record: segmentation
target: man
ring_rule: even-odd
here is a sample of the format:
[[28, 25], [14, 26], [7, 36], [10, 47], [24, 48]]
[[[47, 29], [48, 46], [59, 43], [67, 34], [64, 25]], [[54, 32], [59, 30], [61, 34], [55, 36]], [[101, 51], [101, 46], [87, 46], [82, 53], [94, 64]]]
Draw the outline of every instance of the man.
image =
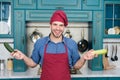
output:
[[24, 60], [24, 61], [28, 66], [33, 67], [37, 66], [37, 64], [41, 64], [42, 66], [42, 71], [40, 80], [71, 80], [70, 73], [70, 68], [80, 69], [84, 64], [86, 60], [88, 60], [93, 59], [96, 55], [91, 52], [94, 50], [91, 50], [87, 52], [81, 57], [79, 56], [78, 49], [77, 45], [75, 41], [69, 38], [64, 37], [63, 34], [65, 27], [67, 27], [68, 23], [68, 20], [66, 15], [64, 11], [60, 10], [58, 10], [54, 12], [50, 20], [50, 25], [51, 33], [47, 36], [41, 39], [37, 40], [37, 42], [35, 43], [33, 52], [31, 58], [28, 57], [21, 52], [22, 51], [16, 50], [16, 51], [12, 53], [12, 56], [16, 58], [16, 59], [20, 59]]

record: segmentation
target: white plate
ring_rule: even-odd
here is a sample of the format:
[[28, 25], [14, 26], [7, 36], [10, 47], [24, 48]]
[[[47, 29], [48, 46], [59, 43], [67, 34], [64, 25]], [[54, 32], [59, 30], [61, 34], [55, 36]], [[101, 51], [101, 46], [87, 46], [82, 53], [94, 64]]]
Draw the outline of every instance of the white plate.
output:
[[7, 23], [3, 21], [0, 21], [0, 34], [8, 34], [9, 32], [9, 27]]
[[115, 34], [115, 32], [114, 28], [109, 28], [108, 30], [108, 34]]

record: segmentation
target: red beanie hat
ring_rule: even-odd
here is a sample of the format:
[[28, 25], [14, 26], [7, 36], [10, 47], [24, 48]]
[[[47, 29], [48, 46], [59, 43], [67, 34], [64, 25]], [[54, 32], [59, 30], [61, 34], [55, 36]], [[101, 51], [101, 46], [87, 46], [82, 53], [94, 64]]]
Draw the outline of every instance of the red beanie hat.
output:
[[50, 20], [50, 24], [52, 24], [52, 22], [57, 21], [63, 22], [65, 27], [66, 26], [68, 25], [68, 20], [65, 12], [61, 10], [58, 10], [54, 12]]

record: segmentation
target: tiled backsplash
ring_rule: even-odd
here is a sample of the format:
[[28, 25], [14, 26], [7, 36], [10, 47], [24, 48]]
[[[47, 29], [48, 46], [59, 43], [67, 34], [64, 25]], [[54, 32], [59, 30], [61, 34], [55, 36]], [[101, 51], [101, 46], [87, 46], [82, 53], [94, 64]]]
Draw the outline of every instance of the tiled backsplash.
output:
[[[43, 37], [46, 36], [48, 36], [50, 32], [49, 23], [33, 23], [35, 22], [31, 23], [33, 22], [27, 24], [27, 45], [28, 43], [27, 48], [29, 50], [27, 50], [29, 54], [28, 55], [30, 56], [32, 52], [34, 43], [32, 43], [31, 39], [30, 41], [30, 36], [35, 29], [37, 29], [41, 34], [42, 32]], [[73, 39], [77, 42], [82, 39], [81, 34], [81, 33], [83, 30], [84, 28], [84, 37], [87, 41], [88, 39], [88, 30], [89, 28], [88, 23], [69, 23], [68, 27], [64, 30], [66, 31], [68, 28], [70, 31], [72, 36], [72, 40]]]
[[11, 55], [10, 54], [6, 49], [3, 44], [4, 42], [8, 42], [12, 48], [13, 46], [14, 48], [13, 41], [14, 43], [13, 39], [9, 39], [5, 38], [4, 39], [0, 39], [0, 59], [4, 59], [5, 61], [5, 65], [6, 63], [8, 58], [11, 58]]
[[[42, 33], [43, 37], [46, 36], [48, 36], [50, 32], [49, 23], [42, 23], [44, 22], [40, 23], [36, 23], [32, 22], [34, 23], [31, 22], [29, 23], [27, 23], [27, 49], [29, 50], [27, 50], [29, 58], [31, 56], [34, 44], [30, 39], [30, 36], [35, 29], [39, 30], [40, 33]], [[88, 29], [92, 29], [91, 28], [88, 24], [89, 23], [69, 23], [68, 27], [66, 28], [64, 33], [63, 34], [65, 33], [67, 29], [69, 29], [72, 36], [72, 40], [73, 39], [77, 42], [82, 39], [81, 35], [81, 31], [82, 33], [84, 28], [84, 39], [88, 40]], [[87, 63], [83, 66], [86, 67], [87, 67]]]
[[[109, 56], [108, 58], [109, 62], [111, 65], [115, 65], [116, 67], [120, 67], [120, 53], [119, 55], [120, 51], [120, 39], [104, 39], [103, 42], [104, 44], [103, 45], [104, 49], [107, 44], [108, 48], [109, 52], [108, 50], [108, 56]], [[49, 24], [44, 23], [40, 24], [42, 23], [34, 23], [36, 24], [32, 23], [33, 24], [29, 23], [26, 28], [27, 28], [27, 47], [28, 55], [30, 58], [33, 49], [34, 43], [30, 40], [30, 36], [35, 29], [38, 29], [40, 33], [41, 32], [43, 35], [43, 37], [48, 35], [50, 33]], [[74, 24], [76, 23], [72, 23], [65, 29], [69, 29], [72, 35], [72, 37], [77, 43], [81, 38], [81, 33], [83, 30], [84, 28], [84, 38], [88, 40], [88, 35], [89, 37], [88, 33], [88, 29], [92, 29], [90, 27], [89, 28], [87, 23], [78, 23]], [[7, 42], [13, 47], [14, 47], [13, 42], [14, 44], [14, 40], [13, 39], [9, 39], [5, 38], [4, 39], [0, 39], [0, 59], [5, 59], [5, 60], [9, 58], [10, 57], [11, 57], [9, 53], [5, 48], [3, 44], [3, 42]], [[112, 46], [114, 46], [113, 57], [115, 54], [115, 50], [117, 45], [117, 55], [118, 59], [117, 61], [113, 61], [111, 60], [112, 50]]]
[[[41, 22], [43, 23], [30, 23], [26, 25], [27, 31], [26, 30], [27, 34], [27, 49], [28, 53], [27, 53], [30, 58], [33, 49], [34, 43], [30, 40], [30, 36], [35, 29], [38, 29], [40, 33], [41, 32], [43, 35], [43, 37], [48, 35], [50, 32], [49, 23], [45, 23]], [[84, 27], [84, 33], [85, 31], [84, 36], [85, 34], [84, 38], [88, 40], [88, 23], [69, 23], [68, 27], [65, 29], [69, 29], [72, 35], [72, 37], [77, 43], [81, 38], [81, 32], [83, 29]], [[11, 57], [10, 54], [5, 48], [3, 44], [4, 42], [8, 42], [12, 47], [14, 47], [13, 42], [14, 44], [14, 39], [6, 38], [2, 38], [4, 39], [0, 39], [0, 59], [5, 59], [6, 62], [8, 58]]]

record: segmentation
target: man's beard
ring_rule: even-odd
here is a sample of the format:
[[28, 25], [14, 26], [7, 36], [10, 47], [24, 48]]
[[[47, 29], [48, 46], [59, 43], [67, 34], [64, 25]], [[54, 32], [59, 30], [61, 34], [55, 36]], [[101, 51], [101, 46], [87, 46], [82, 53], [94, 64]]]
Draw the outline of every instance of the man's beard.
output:
[[56, 36], [52, 31], [52, 35], [56, 38], [60, 38], [62, 36], [62, 32], [59, 36]]

